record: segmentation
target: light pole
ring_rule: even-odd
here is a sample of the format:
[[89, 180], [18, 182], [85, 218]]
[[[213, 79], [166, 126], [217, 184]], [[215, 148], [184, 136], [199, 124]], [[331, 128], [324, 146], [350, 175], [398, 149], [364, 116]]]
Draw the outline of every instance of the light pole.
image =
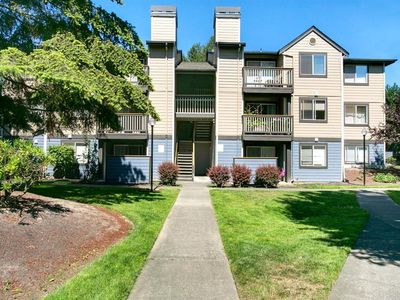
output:
[[154, 118], [150, 116], [148, 121], [150, 126], [151, 126], [151, 148], [150, 165], [150, 181], [151, 191], [153, 191], [153, 168], [154, 144], [154, 127], [155, 123], [156, 123]]
[[362, 132], [363, 138], [363, 184], [365, 187], [366, 183], [366, 141], [367, 129], [365, 128], [363, 128], [361, 134]]

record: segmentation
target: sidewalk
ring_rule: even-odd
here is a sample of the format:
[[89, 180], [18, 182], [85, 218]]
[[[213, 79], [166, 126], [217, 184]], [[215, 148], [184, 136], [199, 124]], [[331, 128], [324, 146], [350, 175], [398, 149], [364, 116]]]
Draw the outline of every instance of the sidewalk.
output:
[[337, 299], [400, 299], [400, 206], [396, 205], [389, 197], [382, 192], [374, 191], [361, 191], [356, 194], [361, 207], [369, 212], [371, 217], [368, 223], [347, 260], [329, 298], [330, 300]]
[[190, 183], [184, 184], [179, 196], [167, 219], [161, 232], [150, 254], [149, 258], [136, 283], [128, 299], [238, 299], [237, 292], [221, 240], [206, 183]]

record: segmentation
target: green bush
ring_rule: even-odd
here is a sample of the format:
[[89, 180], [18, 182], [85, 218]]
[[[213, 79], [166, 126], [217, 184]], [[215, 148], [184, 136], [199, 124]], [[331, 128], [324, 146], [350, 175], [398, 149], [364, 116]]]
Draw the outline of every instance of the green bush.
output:
[[394, 165], [397, 164], [397, 160], [394, 156], [390, 156], [392, 157], [389, 157], [386, 159], [386, 163]]
[[46, 169], [48, 164], [48, 158], [42, 150], [32, 144], [32, 142], [20, 139], [12, 141], [4, 141], [0, 140], [0, 191], [4, 193], [6, 201], [10, 198], [13, 191], [21, 191], [26, 192], [29, 188], [40, 180], [44, 178]]
[[49, 149], [49, 153], [51, 158], [52, 164], [54, 167], [53, 172], [54, 170], [53, 176], [58, 179], [67, 178], [71, 179], [76, 178], [80, 178], [79, 165], [75, 157], [74, 150], [71, 146], [65, 145], [59, 145], [55, 146], [51, 146]]
[[388, 173], [378, 173], [374, 175], [373, 180], [377, 182], [390, 183], [396, 183], [398, 181], [398, 177], [392, 174]]

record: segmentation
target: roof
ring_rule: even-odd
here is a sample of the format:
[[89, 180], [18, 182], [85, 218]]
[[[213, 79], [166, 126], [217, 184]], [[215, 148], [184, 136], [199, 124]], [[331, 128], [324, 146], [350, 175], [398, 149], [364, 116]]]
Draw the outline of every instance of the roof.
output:
[[176, 68], [177, 71], [192, 71], [209, 72], [213, 72], [216, 70], [214, 66], [211, 65], [207, 62], [186, 62], [182, 61]]
[[278, 53], [281, 54], [290, 48], [294, 45], [299, 41], [312, 32], [316, 33], [319, 36], [327, 42], [333, 47], [342, 53], [346, 56], [349, 55], [348, 51], [335, 42], [321, 31], [315, 26], [311, 26], [311, 27], [301, 34], [279, 50]]
[[245, 56], [247, 54], [252, 55], [256, 54], [257, 55], [278, 55], [278, 51], [265, 51], [259, 50], [261, 51], [246, 51], [244, 52]]
[[344, 58], [344, 62], [346, 63], [365, 64], [377, 64], [381, 65], [383, 64], [386, 66], [388, 66], [396, 62], [398, 60], [396, 59], [380, 59], [362, 58]]

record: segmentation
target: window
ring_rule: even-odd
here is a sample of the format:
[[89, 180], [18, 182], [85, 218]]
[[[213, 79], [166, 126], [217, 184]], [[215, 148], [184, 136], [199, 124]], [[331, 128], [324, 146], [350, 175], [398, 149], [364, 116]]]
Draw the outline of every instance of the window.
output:
[[270, 68], [276, 67], [276, 62], [274, 61], [261, 61], [253, 60], [255, 61], [250, 60], [246, 62], [246, 66], [266, 67], [272, 67]]
[[309, 98], [311, 99], [300, 99], [300, 119], [306, 121], [326, 121], [327, 101], [327, 99], [313, 98]]
[[344, 70], [344, 82], [348, 84], [368, 84], [368, 66], [366, 65], [345, 65]]
[[87, 162], [87, 158], [88, 150], [87, 146], [83, 143], [76, 143], [75, 148], [75, 155], [77, 159], [78, 163], [83, 164]]
[[135, 155], [143, 155], [144, 151], [144, 147], [141, 145], [114, 145], [114, 155], [116, 156]]
[[247, 157], [276, 157], [275, 146], [247, 146]]
[[367, 146], [364, 150], [363, 146], [345, 146], [345, 162], [348, 163], [363, 163], [364, 155], [364, 151], [365, 153], [366, 164], [367, 162], [368, 164], [368, 150]]
[[368, 105], [367, 105], [346, 104], [345, 107], [345, 124], [350, 125], [367, 125], [368, 123]]
[[301, 145], [300, 148], [300, 166], [303, 167], [326, 167], [327, 165], [326, 159], [327, 157], [327, 146], [325, 145]]
[[301, 53], [300, 56], [300, 76], [326, 76], [326, 54], [322, 53]]

